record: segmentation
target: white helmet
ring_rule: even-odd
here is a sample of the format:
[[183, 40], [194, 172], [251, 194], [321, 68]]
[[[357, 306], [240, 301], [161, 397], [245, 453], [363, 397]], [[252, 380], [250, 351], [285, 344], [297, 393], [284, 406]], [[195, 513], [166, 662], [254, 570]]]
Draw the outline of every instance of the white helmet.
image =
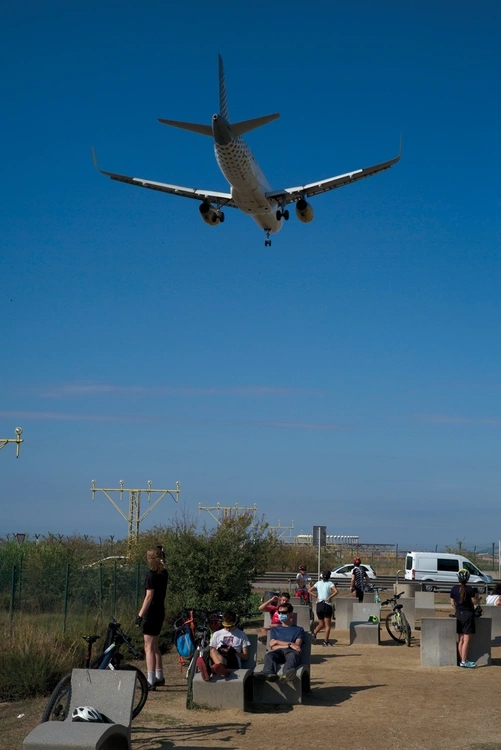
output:
[[85, 722], [104, 723], [104, 720], [101, 714], [94, 708], [90, 706], [85, 706], [81, 707], [77, 707], [73, 710], [72, 715], [72, 721], [81, 722]]

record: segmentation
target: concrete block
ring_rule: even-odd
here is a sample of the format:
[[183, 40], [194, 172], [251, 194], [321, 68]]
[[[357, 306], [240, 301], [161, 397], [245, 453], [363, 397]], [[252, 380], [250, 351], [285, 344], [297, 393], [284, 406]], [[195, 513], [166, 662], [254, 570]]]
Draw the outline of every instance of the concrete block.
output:
[[366, 622], [350, 622], [350, 645], [354, 644], [359, 645], [380, 645], [380, 623], [373, 623], [364, 621]]
[[491, 665], [491, 643], [492, 621], [490, 617], [482, 616], [479, 618], [475, 618], [475, 635], [471, 638], [468, 655], [468, 659], [475, 662], [479, 666], [487, 666]]
[[208, 682], [204, 681], [200, 673], [195, 674], [193, 682], [193, 700], [197, 705], [223, 709], [228, 708], [235, 708], [243, 711], [248, 710], [253, 700], [253, 683], [252, 676], [256, 663], [257, 646], [258, 642], [256, 634], [248, 635], [250, 643], [248, 661], [241, 663], [245, 666], [241, 669], [233, 670], [228, 678], [212, 675]]
[[[299, 666], [296, 672], [296, 677], [290, 682], [280, 679], [276, 682], [268, 682], [254, 677], [253, 684], [253, 699], [254, 703], [262, 704], [285, 705], [283, 704], [294, 705], [301, 704], [303, 700], [303, 695], [310, 691], [310, 674], [308, 666]], [[259, 674], [263, 667], [259, 664], [253, 675]], [[279, 676], [283, 676], [283, 667], [278, 672]]]
[[408, 622], [412, 630], [414, 630], [416, 625], [415, 602], [415, 598], [405, 597], [400, 597], [399, 602], [403, 607], [403, 611]]
[[335, 601], [336, 611], [335, 629], [348, 630], [350, 626], [350, 623], [353, 619], [353, 611], [354, 599], [350, 597], [343, 597], [337, 596]]
[[370, 603], [359, 603], [355, 599], [353, 605], [351, 621], [356, 622], [368, 622], [370, 616], [377, 616], [380, 621], [381, 617], [381, 608], [380, 604]]
[[[130, 726], [136, 678], [135, 671], [119, 670], [97, 670], [73, 669], [71, 681], [71, 698], [68, 716], [63, 722], [46, 722], [39, 725], [24, 739], [23, 750], [67, 750], [71, 748], [75, 750], [103, 750], [111, 748], [115, 750], [130, 750]], [[111, 724], [94, 724], [73, 722], [71, 717], [74, 707], [87, 705], [94, 707], [115, 723]]]
[[398, 594], [403, 592], [404, 597], [413, 598], [418, 591], [421, 591], [421, 582], [405, 581], [393, 584], [394, 593]]
[[415, 606], [416, 610], [421, 609], [427, 609], [434, 610], [435, 606], [435, 593], [433, 592], [416, 591], [414, 596], [415, 600]]
[[492, 622], [491, 640], [501, 639], [501, 607], [487, 605], [483, 604], [482, 607], [484, 611], [484, 617], [490, 618]]
[[421, 642], [420, 646], [421, 666], [428, 667], [457, 666], [457, 645], [456, 622], [455, 618], [432, 617], [434, 618], [421, 618]]
[[364, 599], [363, 603], [374, 603], [375, 593], [376, 592], [365, 592], [364, 595]]

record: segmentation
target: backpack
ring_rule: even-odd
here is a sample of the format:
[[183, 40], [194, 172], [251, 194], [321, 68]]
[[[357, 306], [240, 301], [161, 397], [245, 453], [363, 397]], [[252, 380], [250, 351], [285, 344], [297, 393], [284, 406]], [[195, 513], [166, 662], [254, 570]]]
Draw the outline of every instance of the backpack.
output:
[[180, 657], [184, 659], [189, 659], [193, 654], [195, 650], [195, 645], [192, 636], [190, 626], [188, 623], [181, 623], [180, 625], [175, 625], [174, 636], [174, 642]]

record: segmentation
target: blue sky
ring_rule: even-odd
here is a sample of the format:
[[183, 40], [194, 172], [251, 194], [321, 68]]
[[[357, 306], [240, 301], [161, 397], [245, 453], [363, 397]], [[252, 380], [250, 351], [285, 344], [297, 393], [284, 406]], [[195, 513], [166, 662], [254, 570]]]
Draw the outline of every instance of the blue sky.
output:
[[[486, 546], [501, 536], [499, 441], [501, 428], [499, 123], [500, 119], [501, 7], [497, 2], [336, 2], [272, 6], [260, 0], [216, 7], [199, 2], [4, 2], [0, 40], [3, 149], [0, 193], [1, 319], [0, 437], [11, 437], [20, 423], [25, 441], [18, 461], [12, 445], [0, 452], [1, 534], [21, 531], [126, 535], [126, 523], [103, 495], [91, 502], [90, 485], [125, 486], [183, 487], [179, 507], [166, 497], [144, 524], [168, 523], [176, 511], [198, 514], [198, 504], [256, 506], [271, 524], [294, 525], [297, 532], [309, 533], [313, 524], [326, 525], [329, 534], [358, 534], [363, 541], [395, 543], [414, 548], [455, 543]], [[207, 138], [161, 126], [156, 117], [208, 122], [217, 108], [217, 52], [224, 57], [231, 118], [239, 120], [279, 111], [282, 118], [245, 137], [272, 185], [277, 188], [322, 179], [394, 157], [403, 133], [403, 160], [389, 171], [313, 199], [315, 221], [303, 226], [294, 216], [266, 249], [262, 231], [240, 212], [227, 210], [225, 224], [211, 229], [201, 221], [196, 202], [112, 182], [92, 168], [92, 144], [103, 169], [189, 186], [228, 190]]]

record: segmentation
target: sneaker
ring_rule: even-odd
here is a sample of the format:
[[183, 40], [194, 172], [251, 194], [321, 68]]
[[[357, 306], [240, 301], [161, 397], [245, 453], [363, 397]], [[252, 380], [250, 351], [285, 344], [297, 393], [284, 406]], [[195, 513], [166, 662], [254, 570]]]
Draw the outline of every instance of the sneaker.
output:
[[148, 683], [148, 691], [153, 692], [151, 691], [156, 691], [156, 685], [154, 684]]
[[325, 641], [323, 641], [322, 644], [323, 648], [324, 647], [330, 646], [330, 643]]
[[254, 672], [254, 678], [260, 681], [268, 681], [273, 682], [278, 680], [278, 675], [274, 673], [261, 671], [262, 672]]
[[282, 678], [283, 680], [288, 682], [292, 682], [296, 676], [296, 669], [294, 668], [289, 668], [284, 674]]
[[202, 657], [198, 657], [196, 661], [196, 666], [201, 674], [203, 681], [210, 681], [210, 675], [206, 661]]
[[212, 671], [215, 675], [220, 676], [227, 678], [231, 675], [231, 670], [227, 669], [223, 664], [218, 663], [213, 665], [212, 670]]
[[459, 666], [462, 668], [475, 668], [476, 666], [477, 665], [473, 662], [466, 661], [464, 662], [460, 662]]
[[466, 661], [467, 666], [470, 668], [476, 668], [476, 663], [472, 661]]
[[155, 688], [158, 687], [165, 686], [165, 678], [156, 678], [154, 683], [153, 683]]

